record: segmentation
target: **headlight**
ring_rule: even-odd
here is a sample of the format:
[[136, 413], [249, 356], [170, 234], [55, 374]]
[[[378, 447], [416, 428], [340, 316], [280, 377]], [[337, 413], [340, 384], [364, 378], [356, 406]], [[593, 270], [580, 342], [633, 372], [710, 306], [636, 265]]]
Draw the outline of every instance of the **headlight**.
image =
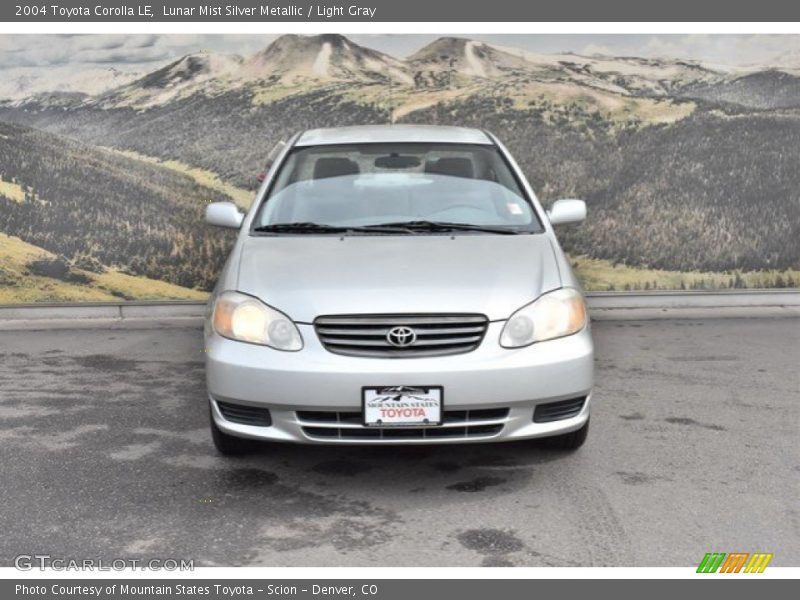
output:
[[266, 305], [256, 298], [235, 291], [227, 291], [220, 294], [214, 305], [213, 323], [215, 331], [221, 336], [239, 341], [268, 346], [283, 351], [297, 351], [303, 348], [302, 338], [296, 326], [286, 315]]
[[529, 345], [533, 343], [571, 335], [583, 329], [586, 323], [586, 310], [583, 297], [578, 290], [571, 288], [563, 288], [542, 295], [538, 299], [515, 312], [507, 321], [500, 336], [500, 345], [507, 348], [515, 348]]

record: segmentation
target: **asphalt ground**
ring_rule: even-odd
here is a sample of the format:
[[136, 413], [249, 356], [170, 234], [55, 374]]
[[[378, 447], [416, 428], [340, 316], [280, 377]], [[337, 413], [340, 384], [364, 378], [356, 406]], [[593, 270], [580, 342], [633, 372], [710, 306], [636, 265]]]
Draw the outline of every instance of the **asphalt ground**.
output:
[[202, 335], [195, 319], [179, 327], [115, 324], [77, 328], [0, 330], [0, 564], [11, 567], [15, 555], [37, 553], [66, 558], [193, 558], [196, 566], [688, 566], [697, 565], [706, 552], [772, 552], [774, 566], [800, 566], [800, 318], [701, 319], [596, 321], [597, 377], [591, 431], [586, 445], [574, 454], [558, 453], [531, 442], [433, 447], [371, 447], [265, 446], [248, 458], [219, 457], [210, 441], [204, 385]]

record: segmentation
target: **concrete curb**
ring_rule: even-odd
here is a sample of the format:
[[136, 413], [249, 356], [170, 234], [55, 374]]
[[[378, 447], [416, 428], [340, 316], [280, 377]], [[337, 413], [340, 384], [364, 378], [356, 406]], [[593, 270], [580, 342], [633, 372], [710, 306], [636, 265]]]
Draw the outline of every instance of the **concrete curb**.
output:
[[[647, 292], [595, 292], [586, 294], [591, 316], [596, 319], [697, 318], [762, 316], [771, 317], [800, 317], [800, 290], [701, 291]], [[120, 321], [140, 321], [155, 324], [168, 324], [176, 319], [183, 321], [203, 318], [206, 303], [190, 301], [164, 302], [74, 303], [53, 304], [0, 305], [0, 329], [8, 329], [12, 323], [41, 327], [51, 324], [55, 327], [92, 320], [107, 322]]]
[[800, 307], [788, 306], [753, 306], [735, 307], [690, 307], [668, 308], [615, 308], [609, 309], [603, 308], [589, 309], [592, 321], [638, 321], [672, 319], [733, 319], [756, 318], [800, 318]]
[[174, 318], [203, 317], [205, 310], [205, 302], [194, 302], [177, 301], [173, 302], [130, 302], [108, 303], [81, 303], [9, 305], [0, 305], [0, 322], [8, 320], [73, 320], [96, 319], [104, 320], [141, 319], [156, 320]]
[[742, 290], [720, 291], [664, 291], [642, 292], [587, 292], [587, 300], [590, 309], [665, 308], [669, 309], [682, 308], [764, 307], [800, 307], [800, 289], [784, 289], [780, 290]]

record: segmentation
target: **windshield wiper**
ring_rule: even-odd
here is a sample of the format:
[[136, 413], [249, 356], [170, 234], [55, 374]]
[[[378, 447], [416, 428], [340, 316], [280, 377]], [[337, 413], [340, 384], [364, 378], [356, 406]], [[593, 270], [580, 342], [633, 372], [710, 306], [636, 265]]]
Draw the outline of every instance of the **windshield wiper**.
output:
[[513, 229], [452, 222], [418, 220], [416, 221], [403, 221], [360, 226], [337, 226], [312, 222], [301, 222], [279, 223], [255, 227], [253, 231], [261, 233], [329, 233], [333, 234], [352, 233], [392, 233], [411, 234], [423, 232], [471, 231], [510, 235], [519, 233]]
[[290, 223], [278, 223], [260, 226], [255, 227], [253, 230], [257, 232], [273, 232], [277, 233], [288, 232], [325, 232], [338, 233], [346, 230], [342, 228], [328, 225], [310, 222], [292, 222]]
[[362, 233], [372, 233], [376, 232], [395, 233], [412, 233], [409, 229], [400, 225], [358, 226], [337, 226], [311, 222], [293, 222], [289, 223], [279, 223], [255, 227], [253, 231], [257, 232], [274, 233], [347, 233], [355, 232]]
[[385, 223], [369, 226], [369, 228], [382, 228], [401, 227], [414, 232], [423, 231], [439, 232], [452, 231], [471, 231], [511, 235], [517, 235], [519, 232], [513, 229], [454, 222], [436, 221], [419, 220], [415, 221], [409, 221]]

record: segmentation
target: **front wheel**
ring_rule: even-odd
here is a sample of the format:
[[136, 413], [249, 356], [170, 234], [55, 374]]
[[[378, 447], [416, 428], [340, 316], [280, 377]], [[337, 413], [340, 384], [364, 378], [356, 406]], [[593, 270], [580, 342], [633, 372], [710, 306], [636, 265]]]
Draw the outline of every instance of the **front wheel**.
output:
[[554, 436], [540, 439], [542, 445], [548, 448], [557, 450], [574, 451], [581, 447], [585, 442], [587, 438], [589, 429], [589, 421], [587, 418], [587, 422], [578, 430], [564, 434]]
[[213, 415], [209, 414], [211, 433], [214, 445], [219, 453], [228, 456], [238, 456], [249, 453], [253, 448], [253, 443], [249, 440], [230, 435], [220, 430], [213, 419]]

